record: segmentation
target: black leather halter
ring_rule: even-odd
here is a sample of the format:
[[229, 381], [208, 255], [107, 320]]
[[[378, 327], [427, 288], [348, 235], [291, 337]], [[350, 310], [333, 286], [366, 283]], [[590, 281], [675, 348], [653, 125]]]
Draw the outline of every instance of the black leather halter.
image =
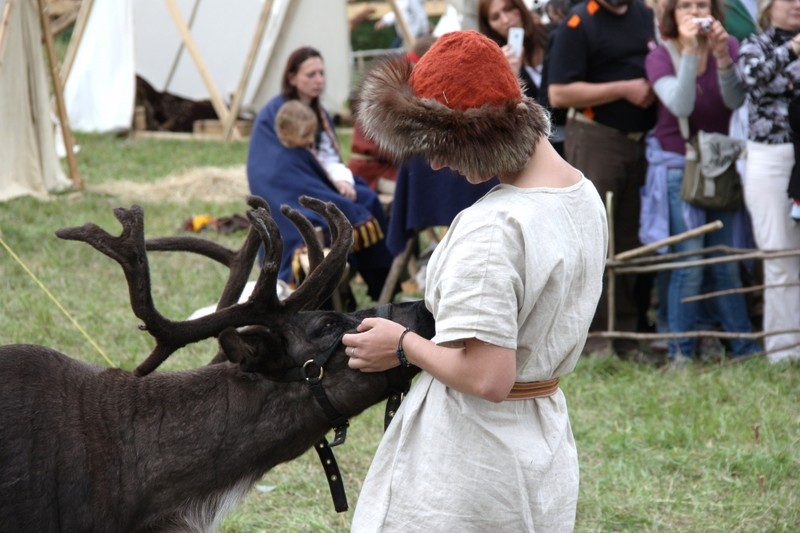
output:
[[304, 381], [308, 383], [315, 398], [323, 410], [331, 426], [335, 432], [334, 441], [330, 444], [324, 435], [315, 445], [315, 449], [325, 472], [336, 512], [345, 512], [348, 508], [345, 491], [339, 467], [331, 447], [344, 443], [349, 422], [347, 417], [339, 412], [329, 400], [322, 385], [324, 374], [324, 366], [341, 344], [341, 336], [331, 347], [308, 360], [302, 366], [291, 369], [275, 380], [283, 382]]
[[[341, 337], [331, 347], [308, 360], [300, 367], [292, 368], [275, 380], [283, 382], [304, 381], [308, 383], [315, 398], [323, 410], [334, 432], [334, 441], [329, 443], [325, 436], [314, 446], [325, 472], [336, 512], [343, 512], [349, 510], [341, 474], [332, 447], [345, 443], [349, 422], [347, 417], [339, 412], [329, 400], [322, 385], [325, 365], [341, 344]], [[394, 416], [410, 386], [410, 380], [405, 377], [401, 368], [397, 367], [387, 371], [389, 396], [387, 400], [384, 419], [384, 432]], [[391, 304], [383, 304], [376, 309], [376, 317], [391, 319]]]

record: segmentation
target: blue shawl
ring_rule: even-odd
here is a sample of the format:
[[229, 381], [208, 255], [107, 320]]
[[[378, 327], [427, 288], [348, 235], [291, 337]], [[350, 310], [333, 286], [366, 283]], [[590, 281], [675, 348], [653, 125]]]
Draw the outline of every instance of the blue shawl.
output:
[[[283, 252], [279, 277], [286, 282], [292, 281], [292, 261], [296, 250], [304, 245], [301, 235], [289, 219], [281, 214], [279, 206], [286, 204], [302, 212], [314, 226], [320, 226], [329, 235], [327, 223], [320, 215], [299, 205], [298, 198], [302, 195], [312, 196], [321, 200], [334, 202], [354, 226], [356, 238], [355, 251], [364, 250], [378, 244], [385, 250], [384, 240], [385, 216], [377, 195], [359, 176], [355, 177], [356, 201], [352, 201], [339, 194], [328, 178], [327, 174], [313, 154], [305, 148], [287, 148], [280, 143], [275, 130], [275, 117], [279, 108], [285, 101], [284, 96], [276, 96], [260, 111], [253, 126], [247, 160], [247, 175], [251, 193], [266, 199], [283, 238]], [[361, 268], [384, 267], [391, 263], [391, 256], [371, 249], [369, 254], [360, 254]], [[370, 261], [377, 264], [363, 264]]]
[[398, 171], [386, 245], [395, 256], [402, 253], [408, 239], [414, 235], [415, 231], [434, 226], [449, 226], [457, 214], [474, 203], [500, 182], [496, 177], [482, 184], [471, 184], [461, 175], [447, 167], [434, 171], [424, 158], [416, 156], [401, 164]]

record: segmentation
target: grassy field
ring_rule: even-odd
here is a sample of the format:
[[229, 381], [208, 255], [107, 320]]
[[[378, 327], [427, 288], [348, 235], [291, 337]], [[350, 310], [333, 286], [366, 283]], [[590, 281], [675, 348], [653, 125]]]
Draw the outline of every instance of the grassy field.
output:
[[[585, 358], [563, 382], [581, 458], [581, 489], [576, 530], [580, 532], [800, 532], [800, 365], [772, 366], [760, 359], [729, 366], [698, 365], [684, 370], [667, 372], [614, 359]], [[90, 192], [62, 194], [46, 200], [23, 198], [0, 204], [0, 236], [25, 267], [5, 249], [0, 249], [0, 343], [42, 343], [86, 361], [132, 369], [152, 348], [151, 338], [137, 329], [138, 322], [130, 310], [126, 282], [118, 265], [85, 244], [58, 240], [54, 230], [93, 221], [115, 235], [120, 229], [110, 210], [131, 204], [111, 194], [91, 192], [92, 185], [122, 181], [150, 183], [197, 166], [235, 167], [244, 163], [247, 145], [126, 139], [121, 137], [80, 135], [79, 165]], [[311, 452], [268, 473], [222, 526], [225, 532], [346, 532], [352, 513], [335, 514], [317, 455]], [[186, 255], [153, 253], [150, 258], [156, 305], [163, 314], [176, 320], [216, 300], [226, 277], [225, 270], [209, 261]], [[351, 510], [355, 506], [361, 482], [381, 436], [383, 406], [377, 406], [352, 422], [347, 443], [336, 452], [345, 480]], [[243, 200], [213, 202], [189, 198], [181, 202], [167, 202], [153, 194], [136, 199], [145, 209], [146, 236], [179, 235], [182, 220], [201, 212], [221, 216], [243, 212]], [[204, 364], [216, 350], [209, 341], [177, 352], [163, 370], [188, 368]], [[243, 233], [224, 236], [212, 232], [205, 235], [234, 248], [242, 242]], [[59, 304], [70, 313], [85, 332], [85, 336], [59, 309]]]

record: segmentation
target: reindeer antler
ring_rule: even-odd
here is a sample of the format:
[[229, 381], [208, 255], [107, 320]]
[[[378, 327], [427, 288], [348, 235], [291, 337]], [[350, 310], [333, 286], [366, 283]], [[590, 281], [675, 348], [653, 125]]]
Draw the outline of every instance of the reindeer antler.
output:
[[[230, 270], [227, 282], [217, 305], [218, 310], [237, 303], [246, 284], [255, 261], [261, 241], [260, 234], [251, 228], [242, 247], [237, 251], [225, 247], [207, 239], [191, 236], [173, 236], [146, 240], [145, 245], [147, 251], [181, 251], [197, 253], [227, 266]], [[269, 213], [270, 209], [266, 201], [258, 196], [247, 196], [247, 203], [252, 209], [263, 208]]]
[[[313, 227], [309, 233], [298, 226], [309, 250], [310, 273], [297, 290], [284, 301], [285, 308], [295, 311], [315, 309], [331, 296], [338, 286], [347, 265], [347, 258], [351, 251], [354, 241], [353, 227], [343, 213], [331, 202], [326, 203], [308, 196], [301, 196], [300, 204], [324, 216], [329, 224], [332, 243], [329, 253], [320, 260], [323, 255], [321, 245], [313, 233]], [[296, 211], [287, 206], [282, 206], [281, 210], [296, 226], [298, 217], [306, 218]], [[307, 226], [311, 228], [310, 222], [305, 218]]]
[[[268, 325], [272, 315], [316, 307], [328, 298], [339, 282], [353, 241], [353, 229], [336, 205], [305, 196], [300, 198], [301, 204], [323, 215], [329, 223], [334, 239], [330, 253], [322, 259], [321, 245], [308, 233], [314, 234], [309, 221], [296, 211], [284, 206], [282, 210], [299, 229], [311, 251], [316, 266], [301, 287], [282, 303], [277, 297], [276, 286], [282, 250], [280, 233], [266, 203], [258, 197], [250, 197], [248, 201], [251, 207], [247, 214], [252, 227], [241, 249], [236, 252], [202, 239], [186, 237], [144, 241], [144, 214], [141, 207], [135, 205], [130, 209], [117, 208], [113, 211], [123, 228], [121, 235], [116, 238], [94, 224], [57, 230], [56, 235], [61, 238], [86, 242], [119, 263], [125, 272], [133, 313], [145, 323], [140, 328], [148, 331], [156, 341], [156, 347], [143, 363], [136, 368], [135, 375], [145, 375], [153, 371], [174, 352], [188, 344], [219, 335], [224, 329], [256, 324]], [[196, 319], [178, 322], [167, 319], [156, 310], [152, 297], [147, 250], [175, 250], [196, 252], [228, 265], [232, 269], [216, 312]], [[236, 304], [254, 261], [260, 243], [265, 244], [266, 254], [253, 294], [246, 303]]]

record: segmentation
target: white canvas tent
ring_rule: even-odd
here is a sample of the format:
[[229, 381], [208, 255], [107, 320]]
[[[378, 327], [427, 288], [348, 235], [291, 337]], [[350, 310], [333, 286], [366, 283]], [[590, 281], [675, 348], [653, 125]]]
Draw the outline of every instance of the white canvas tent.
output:
[[65, 101], [73, 130], [101, 132], [130, 129], [134, 107], [135, 75], [141, 76], [157, 90], [196, 100], [210, 99], [223, 122], [241, 106], [244, 111], [257, 112], [280, 88], [280, 79], [286, 59], [293, 50], [301, 46], [312, 46], [320, 50], [325, 60], [327, 84], [323, 103], [333, 111], [341, 109], [349, 96], [351, 73], [349, 31], [345, 0], [239, 0], [234, 3], [222, 0], [83, 0], [85, 27], [76, 27], [66, 63]]
[[40, 21], [35, 2], [28, 0], [0, 0], [0, 201], [27, 195], [42, 196], [69, 188], [73, 184], [62, 171], [56, 152], [53, 123], [49, 98], [49, 83], [43, 60]]

